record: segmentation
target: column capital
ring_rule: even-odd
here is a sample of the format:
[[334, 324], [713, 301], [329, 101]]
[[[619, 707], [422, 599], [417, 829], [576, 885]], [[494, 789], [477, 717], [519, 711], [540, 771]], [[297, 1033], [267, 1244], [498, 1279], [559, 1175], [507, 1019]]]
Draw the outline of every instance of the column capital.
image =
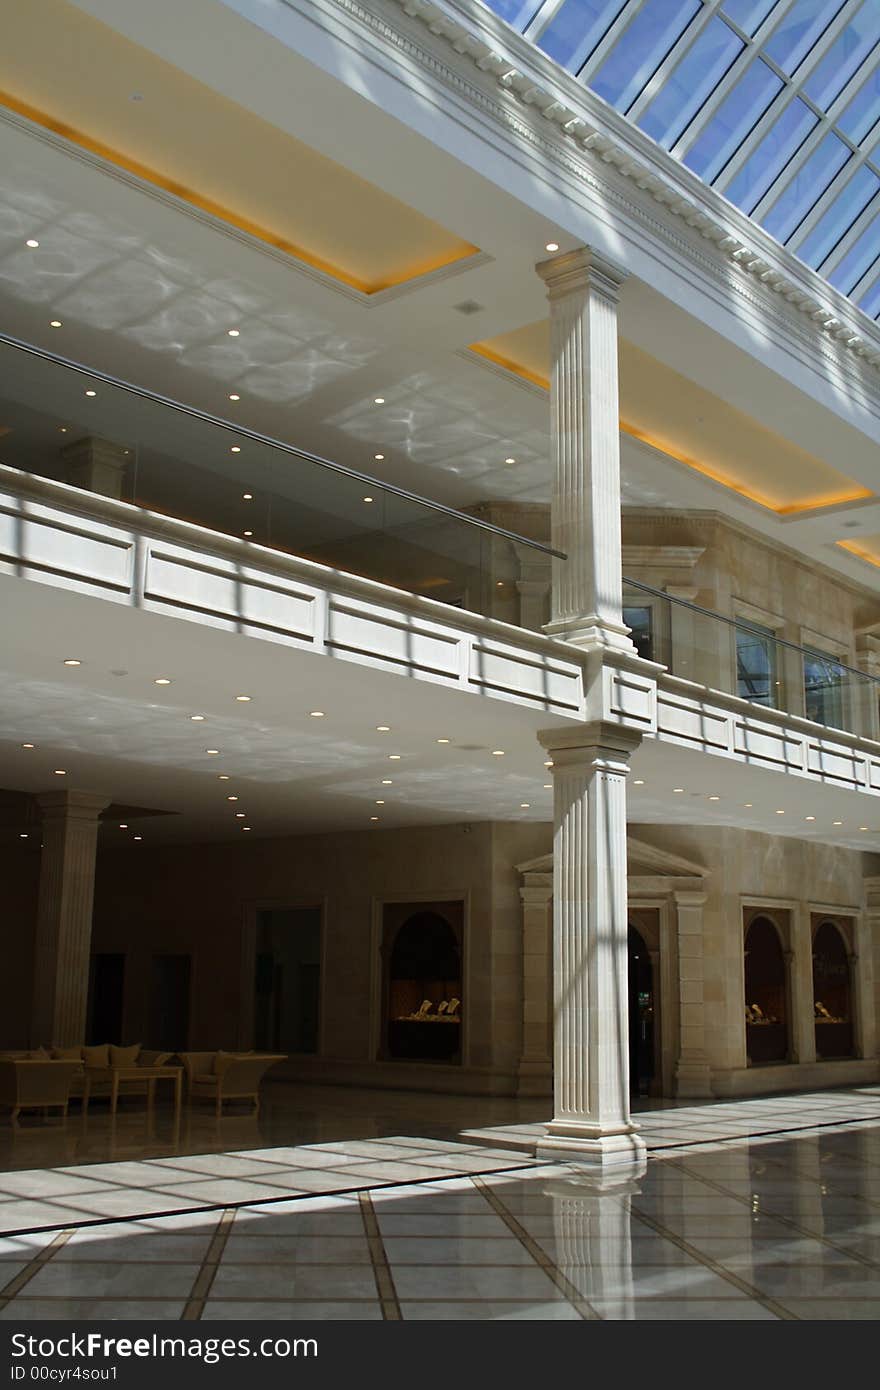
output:
[[696, 890], [683, 890], [673, 892], [673, 897], [676, 907], [686, 907], [696, 908], [704, 906], [708, 899], [708, 893]]
[[34, 798], [39, 807], [44, 821], [71, 818], [83, 820], [96, 820], [102, 811], [110, 805], [110, 798], [105, 795], [74, 790], [46, 791], [38, 794]]
[[642, 742], [642, 732], [628, 726], [602, 720], [539, 731], [537, 737], [543, 748], [552, 755], [554, 764], [552, 771], [564, 766], [568, 767], [593, 760], [598, 753], [626, 762]]
[[536, 264], [536, 273], [547, 283], [549, 300], [562, 299], [569, 295], [592, 288], [596, 290], [609, 300], [617, 301], [621, 287], [627, 276], [626, 271], [588, 247], [581, 247]]

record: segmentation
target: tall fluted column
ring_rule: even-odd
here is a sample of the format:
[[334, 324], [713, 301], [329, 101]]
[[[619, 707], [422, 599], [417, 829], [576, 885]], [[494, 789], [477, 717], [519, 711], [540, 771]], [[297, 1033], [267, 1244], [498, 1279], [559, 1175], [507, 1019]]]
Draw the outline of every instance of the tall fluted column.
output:
[[680, 1097], [711, 1097], [710, 1069], [705, 1047], [705, 1034], [703, 909], [708, 896], [704, 892], [684, 891], [674, 893], [677, 919], [680, 1037], [679, 1056], [676, 1067], [676, 1095]]
[[33, 1019], [30, 1042], [35, 1045], [73, 1046], [83, 1043], [86, 1021], [98, 816], [108, 803], [107, 798], [80, 792], [50, 792], [36, 798], [42, 810], [42, 847], [35, 952]]
[[626, 275], [585, 247], [541, 263], [535, 268], [548, 287], [551, 339], [551, 421], [555, 473], [551, 513], [553, 546], [567, 554], [567, 561], [553, 560], [552, 616], [546, 632], [585, 647], [598, 646], [633, 651], [622, 617], [617, 318], [618, 291]]
[[629, 1104], [626, 816], [625, 783], [631, 753], [640, 741], [640, 734], [621, 726], [598, 721], [540, 733], [539, 738], [553, 760], [555, 822], [553, 956], [554, 992], [554, 1112], [538, 1151], [541, 1156], [574, 1158], [601, 1168], [640, 1161], [645, 1149], [631, 1120]]

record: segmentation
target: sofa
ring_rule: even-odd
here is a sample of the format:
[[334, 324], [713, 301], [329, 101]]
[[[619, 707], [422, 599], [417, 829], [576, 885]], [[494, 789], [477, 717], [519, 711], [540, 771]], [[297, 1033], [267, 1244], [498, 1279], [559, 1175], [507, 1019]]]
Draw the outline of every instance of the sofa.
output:
[[224, 1101], [246, 1099], [253, 1101], [254, 1113], [259, 1112], [259, 1086], [264, 1075], [272, 1066], [287, 1059], [287, 1054], [236, 1053], [220, 1051], [178, 1053], [185, 1069], [188, 1101], [207, 1099], [214, 1103], [216, 1116], [221, 1116]]
[[[87, 1089], [90, 1098], [109, 1096], [111, 1088], [112, 1070], [114, 1066], [161, 1066], [174, 1057], [173, 1053], [144, 1049], [138, 1044], [122, 1047], [110, 1043], [90, 1046], [55, 1047], [51, 1049], [40, 1047], [26, 1051], [5, 1052], [0, 1055], [0, 1060], [62, 1061], [75, 1064], [71, 1071], [69, 1099], [84, 1097]], [[119, 1095], [147, 1095], [148, 1081], [132, 1078], [119, 1082]]]
[[58, 1059], [47, 1056], [3, 1054], [0, 1058], [0, 1106], [11, 1108], [11, 1123], [16, 1124], [21, 1109], [39, 1109], [60, 1108], [65, 1119], [73, 1084], [82, 1074], [82, 1061], [75, 1059]]

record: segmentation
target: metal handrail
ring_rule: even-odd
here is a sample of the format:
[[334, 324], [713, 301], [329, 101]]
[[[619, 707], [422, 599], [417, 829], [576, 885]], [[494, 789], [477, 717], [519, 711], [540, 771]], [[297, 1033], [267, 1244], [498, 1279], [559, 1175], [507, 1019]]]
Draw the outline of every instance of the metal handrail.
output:
[[335, 462], [324, 457], [235, 422], [223, 418], [77, 362], [4, 333], [0, 332], [0, 343], [50, 363], [84, 375], [90, 379], [126, 392], [138, 398], [164, 407], [267, 447], [287, 454], [408, 501], [430, 509], [482, 530], [562, 560], [569, 558], [566, 553], [430, 499]]
[[[671, 604], [675, 604], [735, 628], [744, 628], [762, 637], [767, 637], [767, 632], [747, 619], [731, 618], [715, 611], [704, 608], [690, 601], [667, 594], [662, 590], [642, 582], [633, 580], [623, 576], [623, 585], [655, 596]], [[828, 653], [824, 653], [814, 648], [807, 648], [780, 637], [773, 633], [772, 640], [776, 643], [802, 655], [806, 654], [832, 660], [835, 666], [864, 680], [880, 685], [880, 678], [852, 667]]]

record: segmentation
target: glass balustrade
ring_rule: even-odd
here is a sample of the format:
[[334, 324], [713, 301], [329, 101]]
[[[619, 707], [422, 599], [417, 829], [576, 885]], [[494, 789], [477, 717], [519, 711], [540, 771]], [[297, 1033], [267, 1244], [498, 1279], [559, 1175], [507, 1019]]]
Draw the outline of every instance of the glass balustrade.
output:
[[757, 707], [777, 710], [807, 718], [819, 725], [877, 739], [880, 682], [840, 660], [834, 653], [812, 649], [783, 640], [770, 628], [748, 618], [729, 618], [630, 579], [624, 579], [624, 617], [639, 655], [664, 665], [673, 675], [737, 697]]
[[[347, 469], [294, 446], [171, 401], [0, 335], [0, 463], [240, 539], [244, 546], [266, 547], [490, 617], [538, 629], [549, 619], [551, 548]], [[528, 593], [520, 592], [523, 575], [529, 576]], [[543, 593], [543, 603], [534, 600], [536, 590]]]

